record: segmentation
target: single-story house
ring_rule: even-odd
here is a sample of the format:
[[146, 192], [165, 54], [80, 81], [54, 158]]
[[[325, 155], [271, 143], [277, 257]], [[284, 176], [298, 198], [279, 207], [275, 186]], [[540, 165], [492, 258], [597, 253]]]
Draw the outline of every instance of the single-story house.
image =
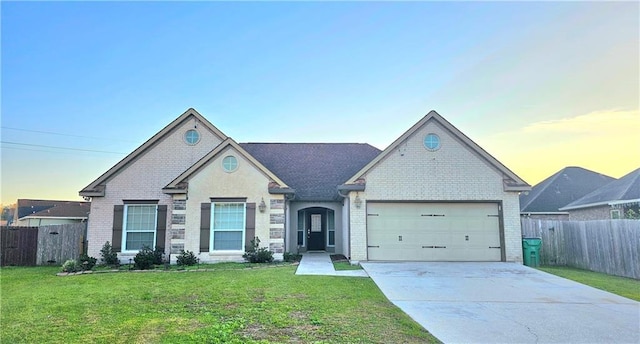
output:
[[520, 198], [521, 216], [534, 219], [561, 220], [568, 220], [569, 216], [568, 212], [558, 210], [562, 207], [615, 180], [616, 179], [581, 167], [568, 166], [564, 168], [532, 187], [531, 191], [521, 193]]
[[18, 199], [15, 210], [15, 215], [10, 226], [27, 227], [36, 227], [50, 225], [59, 225], [86, 222], [90, 211], [91, 202], [68, 201], [58, 200], [46, 200]]
[[519, 193], [530, 189], [529, 185], [433, 110], [382, 151], [367, 144], [341, 143], [238, 143], [224, 134], [194, 109], [188, 110], [81, 191], [80, 195], [91, 199], [92, 206], [88, 229], [88, 254], [97, 257], [105, 241], [110, 241], [122, 260], [129, 260], [143, 245], [163, 247], [173, 261], [182, 249], [192, 251], [204, 262], [239, 260], [252, 239], [256, 237], [280, 259], [284, 252], [319, 250], [343, 254], [353, 261], [379, 260], [456, 261], [522, 261], [521, 234], [519, 218]]
[[617, 180], [611, 182], [576, 200], [559, 209], [559, 210], [569, 212], [569, 220], [590, 220], [613, 219], [622, 219], [627, 218], [630, 210], [637, 216], [640, 212], [640, 167]]

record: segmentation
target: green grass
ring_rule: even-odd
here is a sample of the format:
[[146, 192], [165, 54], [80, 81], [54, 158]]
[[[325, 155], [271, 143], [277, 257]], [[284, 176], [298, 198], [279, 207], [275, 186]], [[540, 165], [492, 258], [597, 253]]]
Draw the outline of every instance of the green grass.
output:
[[388, 301], [370, 279], [326, 276], [294, 276], [295, 266], [248, 269], [229, 264], [230, 269], [201, 272], [138, 273], [134, 272], [100, 273], [61, 277], [55, 276], [60, 267], [0, 268], [1, 307], [0, 312], [0, 343], [283, 343], [355, 343], [414, 343], [437, 342], [435, 338]]
[[359, 265], [352, 265], [347, 261], [342, 261], [338, 262], [333, 262], [334, 268], [336, 271], [345, 270], [362, 270], [362, 267]]
[[640, 281], [634, 279], [608, 275], [602, 273], [566, 267], [551, 266], [539, 267], [540, 270], [565, 278], [609, 292], [631, 299], [638, 301], [640, 301]]

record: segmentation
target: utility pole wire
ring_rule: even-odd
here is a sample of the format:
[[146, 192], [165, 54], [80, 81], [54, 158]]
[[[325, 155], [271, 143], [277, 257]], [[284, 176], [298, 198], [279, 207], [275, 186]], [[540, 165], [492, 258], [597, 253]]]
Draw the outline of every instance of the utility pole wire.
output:
[[33, 130], [27, 129], [18, 128], [2, 126], [0, 128], [10, 130], [37, 133], [43, 134], [47, 134], [63, 136], [81, 138], [95, 139], [102, 140], [113, 140], [127, 142], [134, 142], [136, 141], [126, 139], [116, 138], [95, 137], [79, 135], [61, 133], [46, 131]]
[[95, 150], [83, 149], [67, 147], [62, 147], [43, 145], [33, 144], [23, 143], [4, 141], [0, 141], [0, 143], [5, 144], [34, 147], [50, 148], [55, 149], [69, 150], [76, 151], [92, 152], [99, 153], [116, 154], [125, 155], [126, 153], [107, 151]]

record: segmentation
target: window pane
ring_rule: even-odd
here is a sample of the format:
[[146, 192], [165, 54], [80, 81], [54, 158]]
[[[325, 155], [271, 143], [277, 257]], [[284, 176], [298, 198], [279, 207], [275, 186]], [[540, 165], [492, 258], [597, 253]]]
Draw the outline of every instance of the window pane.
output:
[[145, 245], [151, 248], [155, 247], [154, 246], [154, 232], [133, 232], [127, 233], [126, 246], [126, 250], [139, 250]]
[[304, 230], [304, 224], [305, 212], [303, 211], [298, 211], [298, 230]]
[[329, 239], [328, 242], [329, 247], [330, 246], [334, 246], [335, 244], [335, 231], [332, 230], [328, 232]]
[[226, 204], [222, 203], [220, 204], [215, 204], [214, 207], [214, 225], [213, 223], [214, 230], [243, 230], [244, 228], [245, 213], [244, 204]]
[[156, 223], [156, 205], [127, 205], [127, 210], [126, 231], [155, 231]]
[[328, 229], [330, 230], [334, 230], [335, 228], [335, 217], [334, 212], [333, 210], [329, 210], [328, 213]]
[[215, 231], [214, 234], [214, 250], [242, 250], [242, 231]]
[[298, 231], [297, 234], [297, 245], [302, 246], [304, 245], [304, 231]]

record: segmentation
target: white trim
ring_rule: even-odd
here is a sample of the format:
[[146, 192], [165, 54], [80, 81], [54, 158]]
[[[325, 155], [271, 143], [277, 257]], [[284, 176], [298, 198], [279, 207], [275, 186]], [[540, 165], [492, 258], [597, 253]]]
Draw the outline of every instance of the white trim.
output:
[[606, 201], [593, 203], [574, 206], [568, 206], [558, 209], [561, 210], [572, 210], [577, 209], [588, 208], [607, 205], [610, 206], [625, 204], [634, 203], [640, 203], [640, 199], [632, 199], [630, 200], [626, 200]]
[[84, 220], [88, 218], [89, 217], [66, 217], [46, 216], [34, 216], [28, 215], [30, 216], [25, 216], [21, 218], [17, 219], [19, 220], [28, 219], [59, 219], [78, 220]]
[[521, 212], [521, 215], [569, 215], [569, 212]]

